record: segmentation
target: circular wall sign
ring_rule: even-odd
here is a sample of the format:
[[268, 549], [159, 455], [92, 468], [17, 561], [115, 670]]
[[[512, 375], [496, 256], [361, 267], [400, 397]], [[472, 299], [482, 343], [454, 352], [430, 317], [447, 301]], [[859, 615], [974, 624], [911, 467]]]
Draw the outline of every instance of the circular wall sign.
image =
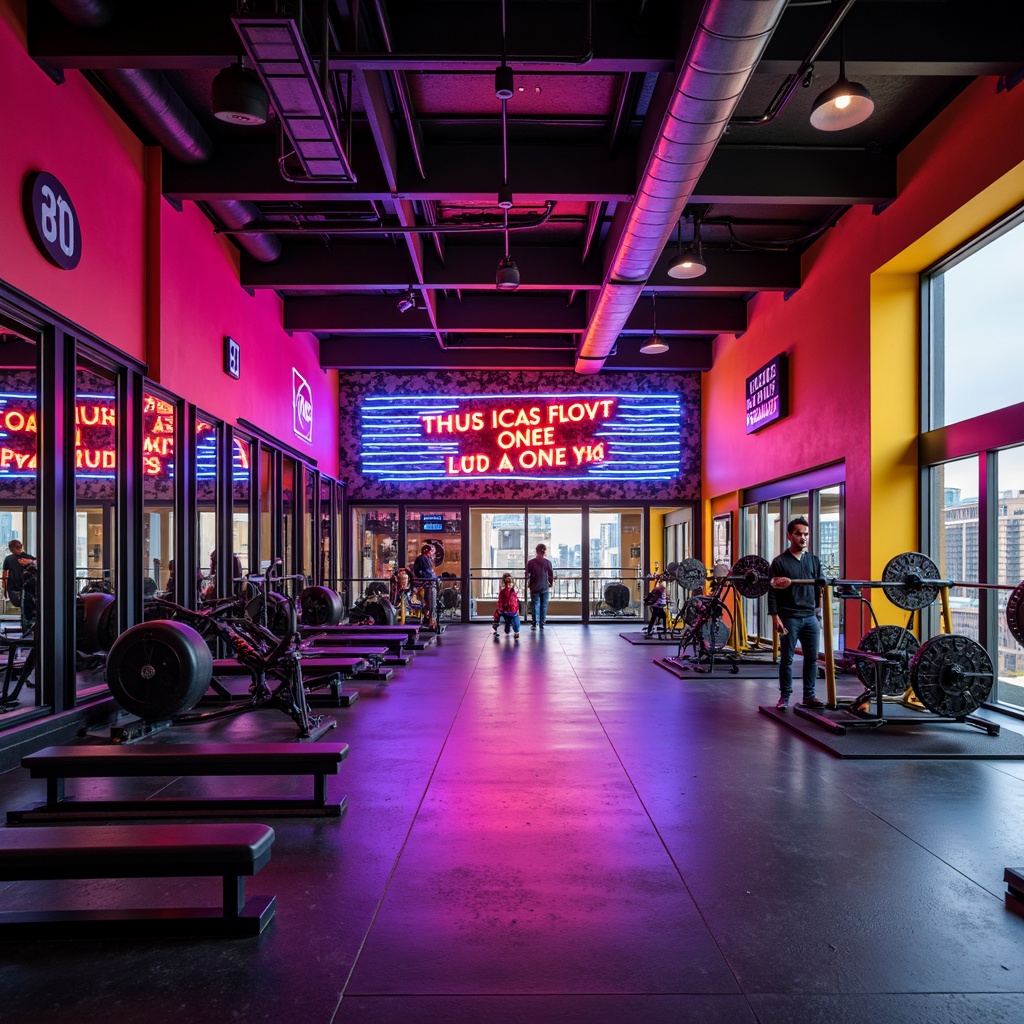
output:
[[80, 227], [76, 212], [66, 190], [54, 176], [46, 172], [36, 172], [29, 175], [26, 179], [23, 191], [23, 203], [26, 222], [35, 243], [43, 255], [56, 266], [65, 270], [72, 270], [78, 265], [82, 252], [82, 243]]

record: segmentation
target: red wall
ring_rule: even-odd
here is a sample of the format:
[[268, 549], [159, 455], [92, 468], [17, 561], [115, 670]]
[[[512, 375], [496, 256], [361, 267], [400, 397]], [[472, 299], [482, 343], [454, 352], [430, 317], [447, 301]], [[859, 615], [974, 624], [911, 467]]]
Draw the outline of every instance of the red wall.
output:
[[[65, 84], [57, 86], [28, 58], [16, 30], [0, 6], [0, 137], [3, 141], [3, 157], [0, 161], [0, 279], [42, 302], [79, 325], [137, 358], [144, 358], [144, 307], [143, 276], [144, 217], [143, 148], [77, 72], [68, 72]], [[47, 170], [65, 186], [79, 218], [83, 246], [81, 262], [72, 272], [51, 265], [39, 252], [29, 234], [21, 207], [21, 192], [27, 173]]]
[[[846, 461], [847, 569], [855, 574], [869, 571], [871, 536], [871, 396], [870, 275], [1003, 174], [1024, 160], [1024, 88], [997, 94], [995, 78], [974, 81], [899, 157], [899, 198], [877, 216], [867, 207], [854, 208], [805, 255], [803, 286], [786, 301], [778, 294], [763, 294], [750, 303], [749, 330], [739, 338], [724, 334], [715, 341], [714, 368], [705, 375], [703, 394], [704, 463], [703, 492], [707, 500], [728, 494], [728, 505], [737, 507], [739, 490], [834, 462]], [[747, 436], [744, 423], [744, 379], [781, 351], [790, 357], [790, 417]], [[916, 406], [917, 391], [910, 387], [903, 400]], [[905, 509], [906, 517], [916, 517], [917, 509]]]
[[[281, 301], [273, 291], [258, 291], [252, 297], [238, 285], [238, 251], [222, 236], [213, 236], [213, 224], [192, 204], [186, 203], [181, 214], [161, 200], [159, 241], [155, 241], [149, 258], [159, 261], [161, 282], [158, 339], [154, 338], [153, 364], [159, 364], [158, 382], [174, 393], [184, 395], [211, 414], [232, 422], [244, 418], [316, 461], [321, 471], [338, 476], [338, 429], [337, 374], [319, 369], [319, 345], [313, 334], [297, 333], [291, 339], [282, 328]], [[314, 432], [312, 445], [298, 438], [292, 428], [292, 367], [306, 379], [313, 393]], [[235, 338], [241, 349], [241, 377], [237, 381], [223, 371], [223, 336]]]

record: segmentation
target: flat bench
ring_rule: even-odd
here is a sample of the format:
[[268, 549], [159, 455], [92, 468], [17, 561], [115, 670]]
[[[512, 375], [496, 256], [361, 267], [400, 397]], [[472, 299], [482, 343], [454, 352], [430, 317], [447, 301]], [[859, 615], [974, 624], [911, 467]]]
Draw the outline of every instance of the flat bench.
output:
[[366, 658], [375, 668], [382, 664], [403, 666], [410, 664], [416, 653], [406, 649], [377, 645], [375, 640], [368, 646], [365, 638], [355, 637], [340, 641], [327, 637], [314, 641], [309, 641], [308, 645], [299, 648], [306, 665], [308, 659], [317, 659], [348, 656]]
[[259, 935], [276, 913], [276, 896], [244, 898], [244, 877], [256, 874], [270, 860], [275, 831], [266, 825], [246, 823], [206, 824], [86, 826], [72, 830], [60, 828], [0, 829], [0, 878], [6, 881], [221, 876], [223, 896], [221, 907], [61, 910], [0, 913], [0, 938], [21, 940], [27, 937], [120, 937], [148, 934]]
[[425, 639], [420, 637], [420, 625], [405, 625], [396, 623], [392, 625], [355, 625], [351, 624], [319, 627], [300, 627], [300, 634], [303, 639], [316, 635], [340, 636], [344, 635], [361, 636], [373, 643], [380, 642], [381, 637], [388, 634], [403, 634], [406, 639], [404, 646], [416, 650], [421, 650], [435, 642], [437, 636], [431, 635]]
[[314, 634], [304, 637], [300, 651], [311, 653], [320, 648], [338, 649], [344, 647], [359, 647], [367, 645], [385, 647], [390, 655], [398, 655], [407, 654], [410, 650], [408, 638], [405, 633], [380, 633], [376, 634], [344, 633], [332, 633], [326, 634]]
[[[328, 657], [313, 656], [312, 652], [302, 659], [302, 675], [322, 676], [326, 674], [335, 674], [347, 678], [351, 677], [368, 668], [367, 659], [361, 656], [340, 655], [336, 657]], [[214, 659], [213, 664], [213, 676], [223, 675], [234, 676], [252, 676], [252, 670], [236, 659]]]
[[[336, 774], [349, 749], [347, 744], [309, 743], [219, 743], [189, 744], [166, 743], [129, 745], [73, 745], [49, 747], [23, 757], [21, 764], [30, 771], [30, 777], [46, 779], [46, 803], [7, 811], [8, 824], [55, 824], [71, 822], [154, 818], [300, 816], [333, 817], [342, 815], [348, 799], [327, 803], [327, 774]], [[84, 800], [65, 797], [65, 780], [76, 778], [178, 777], [189, 776], [278, 776], [283, 775], [312, 775], [314, 784], [312, 799], [296, 797], [269, 798], [259, 797], [209, 798], [154, 797], [146, 800]]]

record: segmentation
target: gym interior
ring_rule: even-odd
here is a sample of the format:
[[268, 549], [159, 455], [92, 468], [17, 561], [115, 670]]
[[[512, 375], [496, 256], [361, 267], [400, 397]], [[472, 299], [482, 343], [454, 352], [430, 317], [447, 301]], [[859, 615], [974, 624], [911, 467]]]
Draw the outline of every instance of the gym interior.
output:
[[[0, 385], [0, 664], [0, 970], [3, 1022], [146, 1018], [354, 1021], [1019, 1021], [1024, 1005], [1024, 398], [1020, 373], [1024, 248], [1024, 15], [1009, 4], [882, 0], [505, 3], [189, 3], [159, 14], [101, 0], [0, 0]], [[826, 707], [778, 707], [780, 639], [769, 613], [772, 567], [801, 517], [822, 570], [804, 585], [821, 601], [816, 695]], [[524, 571], [542, 544], [554, 575], [542, 618], [533, 611]], [[519, 595], [518, 634], [498, 614], [504, 573]], [[853, 84], [850, 123], [821, 90]], [[650, 592], [664, 587], [666, 620], [651, 631]]]

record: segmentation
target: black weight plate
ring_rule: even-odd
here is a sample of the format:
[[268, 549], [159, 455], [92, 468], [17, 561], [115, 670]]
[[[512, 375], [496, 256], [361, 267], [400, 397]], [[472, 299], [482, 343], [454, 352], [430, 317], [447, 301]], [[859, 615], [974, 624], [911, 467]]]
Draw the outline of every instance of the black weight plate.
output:
[[675, 572], [676, 582], [685, 589], [689, 591], [703, 590], [706, 583], [707, 571], [702, 562], [695, 558], [688, 558], [677, 564]]
[[768, 561], [757, 555], [747, 555], [742, 557], [733, 565], [730, 575], [734, 589], [744, 597], [751, 599], [757, 599], [767, 594], [770, 587], [771, 566]]
[[1008, 629], [1018, 644], [1024, 646], [1024, 582], [1020, 582], [1010, 594], [1005, 612]]
[[106, 663], [106, 676], [111, 693], [123, 708], [147, 722], [170, 718], [189, 710], [204, 695], [212, 676], [213, 664], [210, 650], [196, 630], [184, 623], [165, 620], [158, 620], [133, 626], [120, 635], [112, 645]]
[[316, 585], [305, 588], [299, 595], [300, 621], [307, 626], [331, 626], [339, 624], [344, 614], [344, 604], [340, 595], [335, 591], [327, 587]]
[[[908, 673], [909, 662], [919, 647], [919, 642], [909, 630], [893, 625], [884, 625], [870, 629], [862, 638], [856, 647], [871, 653], [895, 656], [896, 660], [882, 666], [882, 690], [884, 695], [893, 696], [903, 695], [909, 684]], [[873, 693], [875, 685], [875, 665], [867, 659], [855, 657], [855, 669], [859, 677]]]
[[[907, 611], [917, 611], [930, 606], [938, 596], [940, 575], [937, 565], [926, 555], [919, 552], [904, 552], [889, 560], [882, 573], [883, 592], [888, 600], [897, 607]], [[928, 585], [927, 580], [938, 581]]]
[[671, 579], [675, 579], [678, 566], [677, 561], [671, 561], [664, 567], [664, 576]]
[[988, 699], [994, 680], [992, 664], [985, 649], [971, 638], [954, 634], [943, 634], [934, 637], [922, 644], [910, 662], [909, 671], [910, 684], [919, 701], [929, 710], [942, 716], [959, 717], [973, 712]]

